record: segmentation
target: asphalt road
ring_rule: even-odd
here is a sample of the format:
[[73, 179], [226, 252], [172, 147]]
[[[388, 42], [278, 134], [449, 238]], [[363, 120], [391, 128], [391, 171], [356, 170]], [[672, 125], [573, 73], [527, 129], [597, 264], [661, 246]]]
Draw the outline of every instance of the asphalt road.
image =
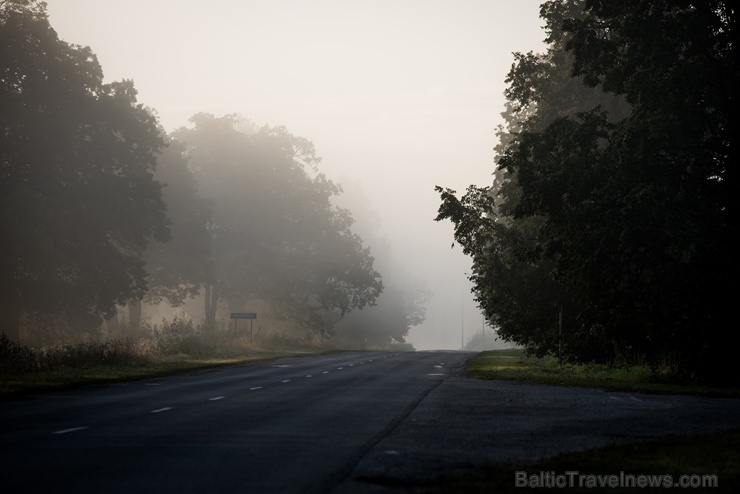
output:
[[0, 403], [0, 490], [4, 493], [28, 492], [89, 493], [321, 493], [342, 494], [398, 492], [409, 486], [429, 485], [437, 475], [460, 472], [481, 462], [510, 460], [524, 464], [547, 455], [670, 434], [688, 434], [740, 427], [740, 400], [711, 400], [689, 397], [643, 395], [465, 379], [460, 372], [470, 354], [458, 352], [348, 353], [289, 359], [198, 372], [162, 379], [92, 387], [64, 393], [42, 394]]
[[167, 378], [88, 388], [71, 392], [38, 395], [29, 398], [0, 403], [0, 486], [3, 493], [28, 492], [110, 493], [272, 493], [325, 492], [341, 483], [368, 450], [398, 425], [432, 389], [449, 376], [446, 360], [461, 364], [465, 354], [409, 353], [347, 353], [313, 357], [285, 359], [266, 363], [224, 368]]

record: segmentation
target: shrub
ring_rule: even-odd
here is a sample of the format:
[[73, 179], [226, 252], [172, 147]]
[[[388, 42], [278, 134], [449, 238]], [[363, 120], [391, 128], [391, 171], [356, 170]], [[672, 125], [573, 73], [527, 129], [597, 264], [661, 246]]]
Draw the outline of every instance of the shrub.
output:
[[21, 373], [34, 371], [39, 367], [35, 353], [30, 349], [12, 341], [3, 333], [0, 336], [0, 370], [4, 373]]
[[197, 356], [209, 353], [211, 349], [205, 342], [203, 332], [200, 327], [197, 328], [193, 326], [192, 320], [186, 320], [175, 317], [171, 322], [163, 320], [161, 326], [154, 326], [152, 330], [152, 337], [156, 346], [161, 354], [167, 355], [178, 354], [184, 354]]

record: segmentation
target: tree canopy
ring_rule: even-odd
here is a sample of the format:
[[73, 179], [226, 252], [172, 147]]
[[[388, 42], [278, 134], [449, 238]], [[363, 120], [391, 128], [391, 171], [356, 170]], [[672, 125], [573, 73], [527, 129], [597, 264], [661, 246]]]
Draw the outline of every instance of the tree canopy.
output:
[[369, 250], [353, 230], [350, 211], [333, 206], [331, 199], [341, 191], [318, 167], [320, 161], [310, 140], [290, 134], [284, 127], [257, 127], [232, 115], [218, 118], [208, 114], [195, 114], [190, 128], [183, 127], [167, 137], [152, 111], [139, 104], [132, 80], [104, 83], [102, 70], [92, 50], [60, 40], [48, 20], [45, 3], [37, 0], [4, 0], [0, 2], [0, 120], [0, 239], [0, 308], [2, 331], [18, 342], [22, 325], [31, 317], [49, 317], [80, 330], [96, 331], [104, 318], [112, 323], [117, 310], [128, 304], [136, 327], [141, 301], [179, 305], [204, 290], [207, 327], [214, 327], [219, 302], [239, 311], [250, 298], [267, 303], [281, 316], [323, 335], [330, 334], [334, 323], [352, 310], [372, 305], [384, 287]]
[[[644, 360], [690, 378], [716, 378], [724, 374], [730, 304], [730, 282], [737, 278], [732, 256], [737, 250], [736, 88], [738, 81], [736, 8], [728, 2], [647, 1], [621, 2], [554, 0], [542, 4], [541, 15], [547, 21], [549, 49], [544, 55], [518, 55], [509, 77], [507, 127], [500, 130], [494, 187], [472, 188], [459, 200], [453, 191], [437, 188], [443, 198], [438, 217], [455, 222], [455, 238], [473, 258], [476, 294], [488, 317], [506, 338], [543, 353], [557, 351], [557, 308], [564, 305], [568, 319], [565, 343], [569, 357], [576, 360], [623, 361]], [[535, 314], [550, 314], [550, 318], [530, 317]]]
[[75, 321], [82, 327], [95, 327], [102, 317], [113, 313], [116, 305], [144, 295], [146, 274], [142, 254], [151, 239], [166, 240], [169, 234], [160, 184], [153, 177], [157, 153], [163, 145], [155, 119], [136, 99], [136, 91], [131, 80], [104, 84], [101, 68], [91, 49], [62, 42], [49, 24], [44, 2], [7, 0], [0, 3], [0, 136], [0, 263], [0, 309], [3, 331], [12, 339], [18, 339], [20, 319], [28, 314], [51, 314]]
[[214, 273], [205, 288], [207, 321], [214, 323], [218, 300], [224, 300], [234, 310], [239, 312], [250, 298], [269, 302], [277, 312], [321, 333], [329, 333], [327, 313], [336, 312], [340, 315], [373, 303], [382, 290], [380, 276], [373, 267], [373, 258], [358, 236], [351, 229], [353, 220], [349, 211], [334, 207], [330, 200], [340, 189], [318, 170], [320, 159], [316, 156], [313, 144], [303, 138], [293, 136], [284, 127], [253, 128], [232, 115], [218, 117], [208, 114], [197, 114], [191, 120], [193, 128], [182, 128], [173, 133], [173, 137], [184, 143], [194, 175], [201, 185], [202, 194], [213, 203], [213, 221], [211, 225], [211, 249]]

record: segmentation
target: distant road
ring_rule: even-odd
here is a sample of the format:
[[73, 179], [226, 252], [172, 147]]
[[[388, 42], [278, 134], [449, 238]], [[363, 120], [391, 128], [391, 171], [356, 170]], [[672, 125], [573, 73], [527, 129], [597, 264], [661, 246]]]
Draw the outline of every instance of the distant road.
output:
[[470, 354], [421, 352], [401, 353], [370, 353], [350, 352], [312, 357], [283, 359], [270, 362], [216, 369], [161, 379], [93, 387], [70, 392], [37, 395], [31, 398], [0, 403], [0, 489], [3, 493], [30, 492], [109, 493], [273, 493], [326, 492], [343, 480], [368, 450], [398, 425], [428, 393], [450, 375], [450, 366], [460, 366]]
[[526, 462], [557, 453], [674, 434], [693, 434], [740, 427], [740, 400], [629, 394], [586, 389], [531, 385], [499, 381], [480, 381], [464, 378], [461, 371], [470, 352], [348, 353], [296, 358], [196, 372], [162, 379], [90, 387], [72, 392], [45, 394], [0, 403], [0, 492], [11, 494], [23, 492], [76, 493], [211, 493], [226, 494], [319, 493], [342, 494], [403, 492], [405, 487], [427, 484], [440, 474], [462, 472], [479, 463], [506, 460]]

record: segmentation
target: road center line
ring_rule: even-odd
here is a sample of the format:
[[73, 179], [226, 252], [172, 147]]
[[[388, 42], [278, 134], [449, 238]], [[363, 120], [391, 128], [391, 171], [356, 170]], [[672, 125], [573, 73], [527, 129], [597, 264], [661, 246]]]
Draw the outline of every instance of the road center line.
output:
[[60, 430], [52, 432], [52, 434], [57, 435], [59, 435], [78, 431], [87, 429], [90, 427], [82, 426], [80, 427], [76, 427], [65, 429]]
[[172, 410], [173, 407], [165, 407], [157, 409], [151, 411], [151, 413], [159, 413], [167, 411]]

